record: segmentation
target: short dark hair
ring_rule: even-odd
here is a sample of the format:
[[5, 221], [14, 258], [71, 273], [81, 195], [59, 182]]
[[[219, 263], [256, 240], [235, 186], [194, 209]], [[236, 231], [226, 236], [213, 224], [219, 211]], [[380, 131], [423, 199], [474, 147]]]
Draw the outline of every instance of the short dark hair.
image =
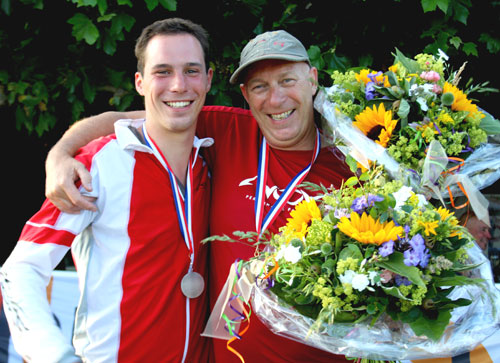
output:
[[142, 74], [144, 70], [145, 62], [145, 51], [149, 42], [154, 36], [159, 35], [189, 34], [195, 37], [200, 43], [204, 56], [205, 66], [208, 71], [208, 59], [209, 47], [208, 34], [203, 27], [189, 20], [178, 18], [169, 18], [167, 19], [159, 20], [144, 28], [135, 45], [135, 53], [137, 60], [137, 70]]

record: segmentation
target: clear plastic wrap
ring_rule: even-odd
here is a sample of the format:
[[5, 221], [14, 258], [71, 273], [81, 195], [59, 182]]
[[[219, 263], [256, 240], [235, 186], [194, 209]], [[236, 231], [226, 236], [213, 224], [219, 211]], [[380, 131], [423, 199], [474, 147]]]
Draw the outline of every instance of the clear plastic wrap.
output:
[[[468, 250], [470, 262], [481, 265], [470, 272], [476, 277], [485, 279], [484, 288], [476, 286], [458, 286], [449, 297], [456, 299], [463, 297], [474, 300], [470, 305], [453, 309], [451, 322], [440, 339], [433, 341], [424, 336], [415, 335], [409, 325], [394, 321], [387, 316], [383, 316], [373, 325], [366, 321], [354, 324], [346, 323], [323, 324], [318, 330], [314, 329], [315, 320], [304, 316], [283, 302], [274, 294], [264, 287], [258, 285], [248, 274], [254, 275], [264, 263], [258, 259], [247, 263], [239, 275], [233, 269], [214, 309], [203, 335], [228, 340], [238, 333], [240, 319], [243, 315], [244, 305], [251, 301], [252, 310], [267, 327], [276, 334], [332, 353], [353, 357], [381, 360], [408, 360], [455, 356], [470, 351], [500, 328], [500, 291], [494, 286], [490, 263], [474, 243]], [[231, 333], [227, 328], [227, 319], [235, 321]], [[227, 314], [226, 319], [221, 317]]]

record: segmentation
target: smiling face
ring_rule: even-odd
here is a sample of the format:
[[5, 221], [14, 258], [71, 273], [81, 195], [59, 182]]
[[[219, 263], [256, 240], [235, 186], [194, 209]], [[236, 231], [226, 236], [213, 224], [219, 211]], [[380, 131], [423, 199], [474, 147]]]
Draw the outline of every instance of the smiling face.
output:
[[157, 129], [161, 127], [170, 132], [194, 131], [198, 115], [205, 101], [206, 94], [210, 88], [213, 70], [206, 71], [203, 51], [199, 42], [195, 37], [189, 34], [182, 33], [173, 35], [157, 35], [150, 40], [145, 51], [145, 58], [144, 71], [135, 75], [136, 90], [144, 97], [147, 122], [153, 127]]
[[466, 223], [466, 227], [474, 238], [475, 238], [478, 245], [482, 250], [486, 250], [488, 247], [488, 241], [492, 238], [489, 227], [482, 221], [475, 216], [470, 217]]
[[243, 94], [269, 145], [275, 148], [287, 150], [309, 150], [314, 147], [315, 137], [315, 130], [313, 108], [313, 97], [317, 89], [317, 70], [304, 62], [294, 62], [279, 60], [264, 60], [258, 62], [249, 69], [244, 84], [240, 86]]

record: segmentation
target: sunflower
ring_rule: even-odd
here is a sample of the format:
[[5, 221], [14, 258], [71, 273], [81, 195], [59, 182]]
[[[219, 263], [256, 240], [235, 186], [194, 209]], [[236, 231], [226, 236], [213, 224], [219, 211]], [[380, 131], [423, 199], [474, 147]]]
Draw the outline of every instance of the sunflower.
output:
[[385, 148], [388, 143], [397, 124], [397, 120], [392, 119], [392, 111], [386, 111], [383, 103], [381, 103], [378, 109], [377, 109], [375, 104], [372, 109], [368, 107], [362, 112], [356, 116], [353, 125], [363, 132], [368, 137]]
[[301, 201], [290, 214], [291, 218], [288, 218], [286, 228], [287, 232], [292, 234], [295, 237], [302, 238], [305, 236], [308, 227], [313, 219], [321, 219], [321, 213], [314, 199], [309, 199]]
[[454, 98], [451, 108], [454, 111], [465, 111], [469, 112], [469, 117], [476, 117], [479, 113], [479, 118], [484, 118], [485, 116], [482, 112], [478, 111], [478, 107], [469, 100], [463, 92], [456, 87], [446, 81], [443, 87], [443, 94], [448, 93], [453, 94]]
[[396, 240], [398, 236], [402, 235], [404, 231], [403, 226], [395, 226], [393, 221], [381, 223], [377, 220], [375, 221], [371, 216], [364, 213], [360, 216], [356, 213], [352, 213], [350, 219], [346, 217], [342, 217], [337, 225], [339, 230], [350, 237], [362, 243], [380, 245], [385, 242], [392, 240]]

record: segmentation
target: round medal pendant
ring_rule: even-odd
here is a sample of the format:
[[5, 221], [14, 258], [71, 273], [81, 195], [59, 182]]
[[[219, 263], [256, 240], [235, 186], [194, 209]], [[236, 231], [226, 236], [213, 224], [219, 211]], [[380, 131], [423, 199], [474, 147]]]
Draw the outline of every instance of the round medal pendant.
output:
[[183, 294], [188, 298], [196, 298], [201, 295], [204, 289], [204, 281], [202, 276], [198, 272], [191, 271], [184, 276], [181, 281], [181, 289]]

